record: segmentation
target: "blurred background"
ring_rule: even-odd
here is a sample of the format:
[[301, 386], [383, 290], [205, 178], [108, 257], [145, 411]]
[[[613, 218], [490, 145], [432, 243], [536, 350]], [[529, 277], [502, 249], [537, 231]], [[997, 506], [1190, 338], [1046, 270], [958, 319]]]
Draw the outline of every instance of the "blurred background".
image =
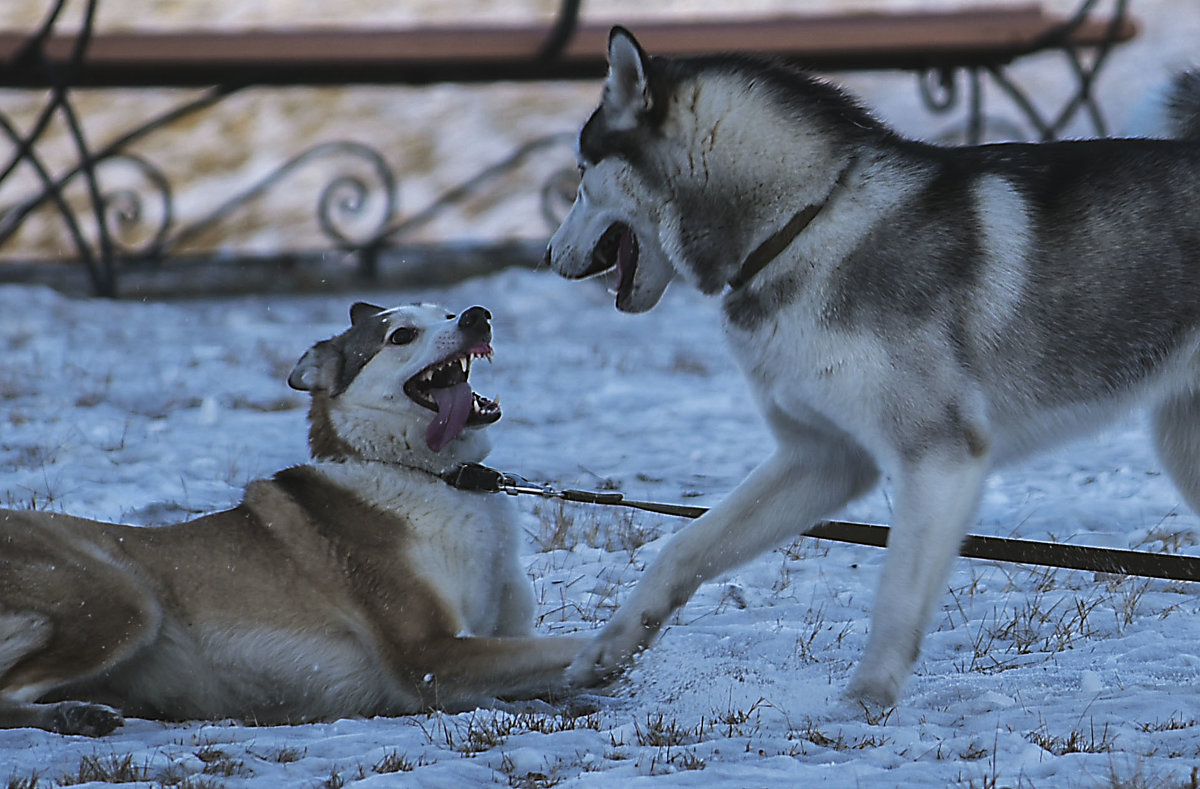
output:
[[[552, 220], [544, 219], [539, 194], [556, 172], [574, 170], [571, 136], [587, 117], [600, 95], [598, 81], [319, 88], [251, 88], [237, 92], [212, 108], [149, 135], [134, 150], [171, 184], [174, 220], [183, 224], [278, 169], [287, 159], [328, 141], [348, 142], [379, 155], [395, 178], [396, 213], [401, 220], [431, 204], [438, 196], [513, 153], [522, 144], [551, 133], [564, 132], [563, 142], [549, 145], [459, 205], [402, 234], [400, 241], [430, 244], [545, 239]], [[499, 26], [553, 22], [559, 3], [551, 0], [259, 0], [252, 3], [212, 0], [100, 0], [95, 31], [152, 30], [400, 27], [465, 23]], [[368, 187], [356, 209], [335, 217], [347, 234], [369, 233], [386, 209], [377, 168], [353, 147], [327, 151], [289, 172], [280, 183], [180, 244], [178, 254], [222, 254], [233, 249], [258, 254], [329, 246], [316, 218], [322, 193], [342, 174], [354, 174]], [[1136, 38], [1115, 48], [1095, 87], [1111, 129], [1119, 133], [1173, 70], [1200, 63], [1200, 4], [1194, 0], [1132, 0], [1128, 12], [1140, 25]], [[983, 5], [958, 0], [745, 0], [729, 4], [695, 0], [610, 0], [582, 4], [583, 21], [618, 22], [637, 30], [638, 21], [726, 17], [737, 19], [776, 14], [959, 8]], [[827, 74], [906, 135], [953, 141], [963, 128], [962, 112], [934, 114], [920, 100], [916, 75], [894, 71]], [[144, 120], [199, 95], [199, 90], [94, 90], [71, 93], [93, 151]], [[46, 208], [0, 244], [0, 281], [5, 281], [5, 264], [71, 258], [75, 252], [58, 215]], [[1072, 69], [1060, 52], [1022, 58], [1008, 71], [1041, 107], [1060, 105], [1073, 87]], [[19, 132], [28, 129], [46, 103], [47, 91], [0, 88], [0, 111]], [[985, 85], [989, 138], [996, 139], [1030, 135], [1006, 97]], [[5, 0], [0, 6], [0, 32], [33, 30], [48, 11], [48, 0]], [[161, 202], [146, 197], [120, 229], [122, 245], [135, 249], [155, 232]], [[145, 168], [115, 160], [99, 169], [104, 189], [151, 193]], [[73, 145], [57, 116], [38, 150], [51, 172], [65, 170], [76, 161]], [[34, 171], [23, 165], [0, 184], [0, 212], [39, 189]], [[58, 30], [77, 29], [84, 2], [68, 5]], [[1067, 16], [1078, 8], [1078, 0], [1044, 0], [1045, 9]], [[88, 197], [77, 182], [66, 193], [73, 205], [84, 206]], [[1087, 136], [1095, 133], [1080, 119], [1064, 136]], [[1025, 5], [1029, 3], [990, 0], [987, 5]], [[1095, 12], [1108, 12], [1112, 3], [1099, 2]]]

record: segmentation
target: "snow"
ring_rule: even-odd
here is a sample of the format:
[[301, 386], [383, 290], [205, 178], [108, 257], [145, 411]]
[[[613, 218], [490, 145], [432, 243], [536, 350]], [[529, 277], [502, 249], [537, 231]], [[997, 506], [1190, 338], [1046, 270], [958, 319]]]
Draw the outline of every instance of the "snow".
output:
[[[32, 730], [0, 730], [0, 781], [41, 777], [40, 787], [88, 779], [127, 765], [146, 783], [198, 786], [780, 786], [1184, 786], [1200, 760], [1200, 623], [1196, 586], [960, 559], [902, 704], [883, 717], [868, 717], [835, 704], [865, 641], [882, 551], [803, 539], [765, 555], [700, 590], [624, 678], [576, 705], [266, 727], [231, 721], [165, 723], [134, 719], [106, 738], [65, 737]], [[676, 283], [658, 308], [642, 316], [619, 315], [601, 286], [562, 281], [548, 272], [510, 271], [443, 290], [233, 298], [150, 303], [74, 300], [44, 288], [0, 285], [0, 507], [33, 507], [151, 526], [233, 506], [248, 481], [305, 459], [304, 397], [285, 386], [287, 371], [309, 345], [342, 329], [357, 298], [383, 305], [430, 299], [456, 310], [482, 303], [495, 314], [496, 363], [473, 368], [476, 390], [500, 399], [506, 415], [493, 428], [492, 466], [560, 487], [619, 490], [632, 498], [710, 506], [769, 452], [769, 439], [720, 336], [715, 303]], [[1141, 417], [1132, 415], [1103, 433], [995, 474], [988, 484], [975, 533], [1195, 554], [1200, 524], [1158, 469]], [[541, 633], [588, 632], [607, 618], [681, 519], [518, 498], [528, 537], [523, 558], [536, 585]], [[887, 484], [839, 516], [881, 524], [891, 519]]]

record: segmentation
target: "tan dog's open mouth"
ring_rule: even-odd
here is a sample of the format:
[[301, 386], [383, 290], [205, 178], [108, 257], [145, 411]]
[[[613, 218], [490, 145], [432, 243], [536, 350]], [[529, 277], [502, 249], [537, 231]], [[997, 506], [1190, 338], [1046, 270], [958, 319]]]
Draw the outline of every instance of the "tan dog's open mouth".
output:
[[469, 383], [470, 368], [474, 358], [492, 358], [493, 350], [489, 343], [483, 342], [465, 351], [457, 352], [428, 366], [405, 382], [403, 389], [406, 395], [416, 403], [436, 413], [426, 432], [426, 443], [433, 452], [439, 452], [467, 427], [493, 423], [502, 416], [498, 402], [474, 392]]

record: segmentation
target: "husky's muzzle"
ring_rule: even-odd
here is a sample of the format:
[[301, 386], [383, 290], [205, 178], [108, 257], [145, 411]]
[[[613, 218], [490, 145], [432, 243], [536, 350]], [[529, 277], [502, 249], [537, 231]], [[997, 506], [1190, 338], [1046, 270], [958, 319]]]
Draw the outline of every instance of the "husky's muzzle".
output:
[[582, 279], [596, 276], [615, 269], [617, 280], [614, 290], [618, 307], [626, 310], [633, 302], [636, 277], [642, 250], [637, 235], [628, 223], [618, 221], [609, 223], [602, 231], [592, 222], [587, 223], [589, 232], [582, 232], [573, 240], [566, 221], [547, 246], [545, 261], [555, 272], [568, 279]]

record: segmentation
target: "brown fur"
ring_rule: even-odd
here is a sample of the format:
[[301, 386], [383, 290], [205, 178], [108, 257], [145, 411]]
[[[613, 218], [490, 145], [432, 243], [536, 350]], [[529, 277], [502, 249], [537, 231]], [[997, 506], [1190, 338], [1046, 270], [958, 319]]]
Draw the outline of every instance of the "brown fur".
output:
[[309, 412], [309, 446], [312, 457], [329, 459], [355, 457], [358, 453], [351, 445], [340, 437], [332, 425], [330, 417], [330, 408], [331, 398], [326, 391], [314, 391]]

